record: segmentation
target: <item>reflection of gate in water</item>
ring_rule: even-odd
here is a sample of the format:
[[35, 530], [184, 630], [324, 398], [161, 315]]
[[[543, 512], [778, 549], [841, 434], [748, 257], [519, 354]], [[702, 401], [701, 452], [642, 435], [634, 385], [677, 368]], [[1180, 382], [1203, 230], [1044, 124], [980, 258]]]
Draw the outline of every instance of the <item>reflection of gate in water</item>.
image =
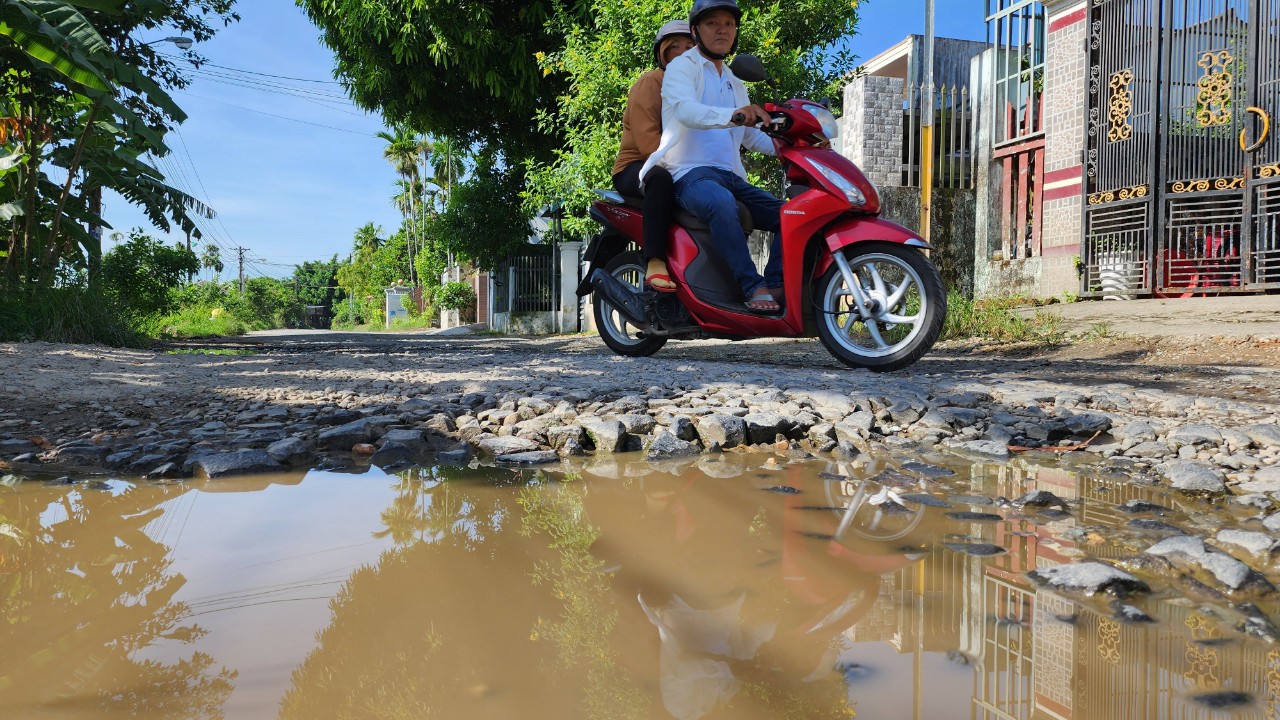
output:
[[1269, 130], [1270, 118], [1280, 112], [1280, 0], [1090, 0], [1089, 95], [1087, 122], [1085, 240], [1082, 251], [1084, 294], [1123, 297], [1145, 292], [1178, 295], [1258, 290], [1280, 286], [1280, 144]]

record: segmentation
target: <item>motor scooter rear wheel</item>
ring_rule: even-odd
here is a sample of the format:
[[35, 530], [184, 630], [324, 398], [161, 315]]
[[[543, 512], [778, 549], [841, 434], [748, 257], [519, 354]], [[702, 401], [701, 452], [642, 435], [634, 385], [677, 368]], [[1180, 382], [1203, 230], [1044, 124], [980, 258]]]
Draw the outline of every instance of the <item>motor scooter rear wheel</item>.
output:
[[940, 334], [946, 313], [946, 296], [940, 276], [928, 258], [915, 248], [885, 243], [872, 243], [847, 248], [844, 255], [858, 288], [851, 288], [838, 264], [834, 262], [813, 288], [819, 338], [830, 353], [845, 364], [878, 372], [894, 371], [914, 363], [932, 347]]
[[[593, 310], [597, 329], [604, 343], [616, 354], [631, 357], [643, 357], [653, 355], [666, 344], [667, 337], [646, 337], [639, 335], [640, 329], [633, 325], [600, 293], [596, 291], [593, 295]], [[617, 255], [605, 267], [606, 271], [621, 282], [639, 291], [643, 290], [645, 262], [638, 252], [625, 252]]]

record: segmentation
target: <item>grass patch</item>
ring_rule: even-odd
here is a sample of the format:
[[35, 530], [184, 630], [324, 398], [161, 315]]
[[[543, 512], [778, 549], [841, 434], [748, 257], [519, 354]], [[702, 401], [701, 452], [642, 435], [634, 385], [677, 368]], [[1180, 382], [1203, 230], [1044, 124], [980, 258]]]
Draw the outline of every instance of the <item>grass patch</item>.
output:
[[1091, 323], [1087, 331], [1078, 336], [1084, 340], [1095, 340], [1108, 339], [1113, 337], [1114, 333], [1110, 322], [1105, 320]]
[[1047, 344], [1061, 341], [1063, 337], [1060, 317], [1039, 309], [1030, 317], [1026, 317], [1016, 309], [1031, 303], [1025, 298], [1000, 298], [976, 300], [962, 296], [953, 292], [948, 295], [947, 316], [940, 339], [960, 339], [981, 338], [998, 342], [1035, 342]]
[[164, 351], [164, 354], [177, 355], [204, 355], [227, 356], [254, 355], [259, 354], [258, 351], [249, 349], [223, 348], [179, 348]]
[[73, 287], [38, 290], [31, 294], [19, 293], [0, 293], [0, 340], [15, 341], [41, 341], [72, 344], [99, 343], [114, 346], [145, 347], [149, 340], [132, 322], [128, 311], [110, 298], [90, 289]]
[[383, 322], [363, 323], [358, 324], [340, 322], [335, 320], [332, 324], [331, 329], [337, 331], [372, 332], [398, 332], [429, 329], [436, 327], [431, 316], [422, 315], [411, 318], [396, 318], [388, 328]]
[[245, 322], [231, 313], [224, 313], [215, 318], [211, 307], [196, 306], [184, 308], [173, 314], [149, 318], [143, 324], [142, 330], [151, 337], [170, 339], [187, 339], [226, 336], [237, 336], [245, 334], [249, 329]]

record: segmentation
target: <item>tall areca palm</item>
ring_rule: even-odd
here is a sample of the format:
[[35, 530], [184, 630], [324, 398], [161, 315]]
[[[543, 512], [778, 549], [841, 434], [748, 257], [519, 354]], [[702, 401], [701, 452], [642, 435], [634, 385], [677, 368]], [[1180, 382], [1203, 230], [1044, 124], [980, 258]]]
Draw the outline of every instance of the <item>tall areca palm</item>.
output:
[[401, 126], [394, 129], [393, 133], [382, 131], [376, 135], [388, 143], [383, 152], [384, 157], [392, 166], [400, 177], [399, 183], [403, 192], [408, 190], [408, 203], [400, 208], [406, 219], [409, 231], [408, 235], [409, 261], [411, 280], [416, 285], [413, 257], [419, 242], [417, 227], [418, 205], [419, 194], [416, 190], [420, 182], [421, 174], [418, 159], [424, 145], [423, 139], [415, 132], [406, 127]]
[[[465, 172], [465, 149], [455, 140], [445, 137], [423, 143], [423, 159], [430, 172], [430, 181], [439, 188], [439, 192], [433, 194], [433, 204], [437, 201], [446, 207], [453, 187]], [[446, 248], [447, 264], [451, 268], [455, 265], [451, 248]]]

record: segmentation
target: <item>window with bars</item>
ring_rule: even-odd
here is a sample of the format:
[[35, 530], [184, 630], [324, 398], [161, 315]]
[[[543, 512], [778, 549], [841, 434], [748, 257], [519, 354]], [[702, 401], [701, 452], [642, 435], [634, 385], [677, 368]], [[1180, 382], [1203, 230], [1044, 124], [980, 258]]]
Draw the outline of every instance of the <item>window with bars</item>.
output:
[[1045, 56], [1046, 19], [1043, 4], [1031, 0], [987, 0], [988, 37], [995, 49], [993, 99], [995, 144], [1021, 141], [1041, 133], [1043, 110], [1042, 98]]

